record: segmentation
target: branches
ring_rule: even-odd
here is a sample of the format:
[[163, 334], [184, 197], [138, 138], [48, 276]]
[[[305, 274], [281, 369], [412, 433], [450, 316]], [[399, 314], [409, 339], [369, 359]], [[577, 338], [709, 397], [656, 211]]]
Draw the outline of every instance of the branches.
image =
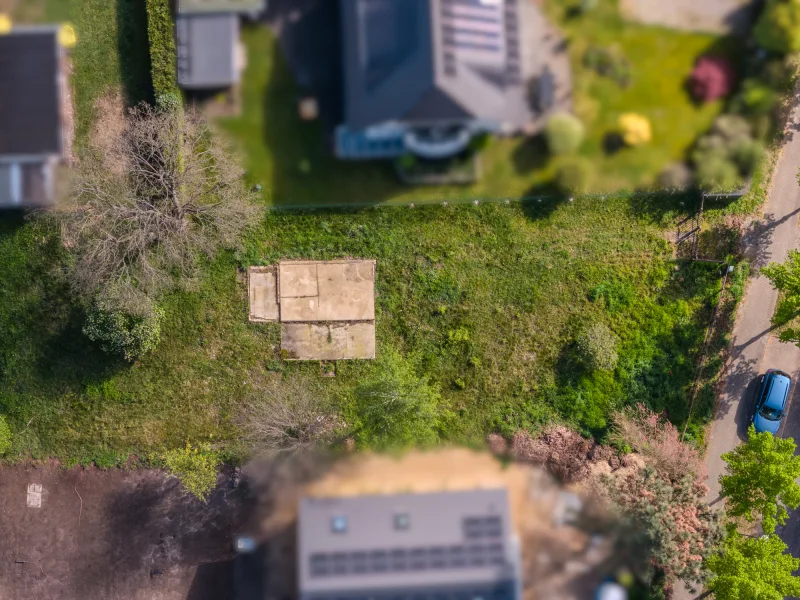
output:
[[128, 285], [150, 296], [176, 285], [175, 276], [190, 278], [195, 274], [198, 256], [213, 256], [219, 247], [236, 247], [243, 231], [257, 216], [258, 210], [244, 184], [241, 170], [218, 143], [207, 125], [196, 115], [156, 109], [143, 105], [130, 111], [122, 124], [108, 111], [100, 111], [98, 130], [107, 129], [95, 137], [95, 146], [81, 161], [74, 174], [70, 199], [57, 207], [53, 215], [60, 223], [64, 243], [74, 257], [70, 275], [76, 291], [89, 298], [111, 283]]

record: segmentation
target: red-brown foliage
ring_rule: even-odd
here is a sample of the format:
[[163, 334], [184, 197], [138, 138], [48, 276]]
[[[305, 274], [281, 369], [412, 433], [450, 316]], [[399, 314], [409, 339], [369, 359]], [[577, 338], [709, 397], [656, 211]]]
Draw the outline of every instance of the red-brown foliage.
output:
[[735, 72], [729, 61], [725, 58], [705, 56], [698, 60], [690, 76], [689, 85], [691, 93], [697, 101], [708, 102], [727, 95], [733, 90], [736, 77]]

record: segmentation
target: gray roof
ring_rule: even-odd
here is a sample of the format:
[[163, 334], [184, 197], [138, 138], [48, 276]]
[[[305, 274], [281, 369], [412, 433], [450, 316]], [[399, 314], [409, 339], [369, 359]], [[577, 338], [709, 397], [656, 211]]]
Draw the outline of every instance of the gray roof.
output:
[[341, 9], [345, 81], [345, 124], [353, 130], [388, 121], [433, 122], [479, 119], [523, 125], [530, 116], [520, 72], [520, 47], [516, 0], [342, 0]]
[[57, 43], [56, 28], [13, 29], [10, 34], [0, 35], [0, 106], [0, 156], [37, 155], [59, 155], [62, 151], [62, 133], [61, 100], [59, 85], [60, 67], [60, 48]]
[[256, 13], [262, 11], [265, 7], [265, 0], [178, 0], [177, 11], [180, 14], [219, 13]]
[[232, 85], [238, 81], [239, 74], [236, 67], [236, 48], [239, 37], [239, 17], [234, 14], [193, 14], [191, 15], [178, 15], [176, 21], [178, 53], [177, 70], [179, 85], [187, 89], [203, 89], [224, 88]]
[[507, 494], [504, 489], [328, 498], [305, 498], [301, 500], [298, 527], [300, 596], [304, 599], [348, 598], [367, 594], [374, 597], [436, 594], [462, 592], [511, 600], [518, 596], [519, 550], [510, 519]]

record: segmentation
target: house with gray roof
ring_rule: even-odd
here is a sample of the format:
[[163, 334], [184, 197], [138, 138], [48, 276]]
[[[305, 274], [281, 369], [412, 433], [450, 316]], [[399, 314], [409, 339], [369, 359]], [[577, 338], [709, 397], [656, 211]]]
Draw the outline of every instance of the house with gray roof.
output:
[[467, 148], [472, 138], [483, 133], [512, 133], [523, 130], [533, 117], [522, 75], [520, 29], [517, 0], [341, 0], [340, 11], [342, 34], [344, 84], [344, 120], [335, 130], [335, 150], [338, 157], [353, 159], [390, 158], [410, 153], [423, 158], [435, 159], [453, 156]]
[[42, 207], [54, 201], [54, 178], [57, 165], [63, 158], [65, 145], [63, 104], [66, 96], [63, 63], [63, 51], [57, 40], [58, 27], [14, 27], [9, 34], [0, 35], [0, 152], [0, 208]]
[[245, 53], [240, 40], [240, 22], [242, 15], [256, 16], [264, 10], [265, 0], [178, 0], [176, 19], [177, 59], [177, 78], [179, 86], [189, 91], [225, 89], [238, 84], [245, 64]]
[[520, 547], [511, 522], [508, 495], [505, 488], [439, 492], [356, 496], [352, 497], [304, 497], [300, 503], [298, 521], [298, 579], [300, 600], [389, 599], [395, 600], [452, 599], [515, 600], [521, 598]]

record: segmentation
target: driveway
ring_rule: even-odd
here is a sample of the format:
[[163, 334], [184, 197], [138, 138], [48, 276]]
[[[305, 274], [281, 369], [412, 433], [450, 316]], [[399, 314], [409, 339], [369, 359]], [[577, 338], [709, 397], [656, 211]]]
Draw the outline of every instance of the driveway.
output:
[[[745, 295], [739, 307], [732, 335], [732, 348], [723, 393], [719, 399], [715, 418], [710, 430], [706, 461], [709, 489], [708, 500], [711, 505], [721, 506], [719, 478], [726, 470], [721, 455], [730, 451], [745, 438], [758, 375], [770, 368], [778, 368], [790, 374], [796, 382], [800, 366], [800, 349], [794, 344], [781, 343], [771, 330], [771, 319], [779, 295], [766, 278], [757, 273], [749, 282]], [[800, 248], [800, 232], [798, 218], [800, 214], [800, 189], [797, 178], [800, 161], [800, 107], [795, 96], [795, 106], [787, 127], [787, 136], [778, 161], [762, 219], [745, 239], [746, 251], [756, 271], [770, 262], [784, 262], [790, 249]], [[800, 440], [800, 386], [795, 385], [788, 419], [779, 435]], [[794, 512], [790, 521], [780, 532], [795, 556], [800, 555], [800, 515]], [[676, 590], [675, 600], [684, 600], [692, 596], [685, 590]]]
[[[206, 505], [184, 494], [175, 480], [158, 471], [113, 469], [105, 471], [79, 468], [64, 470], [52, 464], [41, 467], [5, 466], [0, 471], [0, 600], [73, 600], [77, 599], [134, 600], [224, 600], [233, 596], [232, 535], [243, 517], [242, 493], [225, 485], [223, 480]], [[27, 493], [29, 484], [41, 485], [31, 494]], [[34, 505], [41, 500], [41, 507], [29, 506], [28, 497]]]

